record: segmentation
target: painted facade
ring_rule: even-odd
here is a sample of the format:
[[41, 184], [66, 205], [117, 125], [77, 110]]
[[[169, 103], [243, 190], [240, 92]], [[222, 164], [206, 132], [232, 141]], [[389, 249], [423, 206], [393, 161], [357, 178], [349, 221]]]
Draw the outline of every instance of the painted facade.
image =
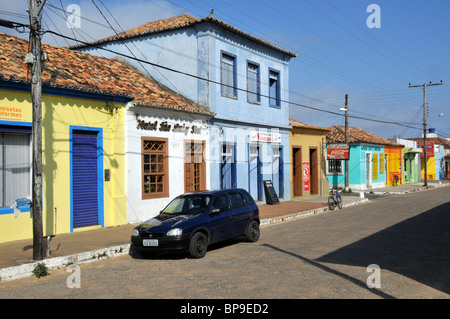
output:
[[416, 183], [420, 182], [420, 173], [421, 169], [420, 162], [420, 156], [422, 149], [417, 147], [417, 142], [404, 139], [396, 139], [396, 142], [405, 146], [402, 150], [403, 164], [403, 171], [404, 183], [407, 184], [412, 183]]
[[403, 146], [388, 146], [386, 145], [384, 149], [385, 153], [384, 155], [385, 159], [385, 169], [386, 183], [385, 181], [386, 186], [393, 186], [400, 185], [404, 183], [404, 170], [402, 156], [402, 152]]
[[[349, 167], [349, 187], [353, 190], [365, 190], [385, 186], [386, 175], [384, 161], [384, 145], [368, 144], [350, 144], [349, 157], [348, 163]], [[340, 188], [345, 188], [345, 167], [347, 161], [342, 160], [337, 169], [333, 170], [329, 159], [327, 162], [327, 177], [330, 185]]]
[[328, 194], [329, 188], [329, 184], [325, 174], [326, 165], [325, 161], [326, 155], [324, 146], [327, 133], [330, 132], [328, 128], [319, 127], [306, 124], [290, 118], [291, 129], [289, 143], [290, 144], [289, 151], [290, 151], [289, 158], [291, 159], [290, 166], [291, 186], [291, 198], [294, 199], [297, 197], [307, 197], [317, 195], [322, 196]]
[[[393, 185], [394, 176], [397, 175], [399, 180], [398, 185], [404, 180], [400, 173], [403, 171], [402, 164], [402, 153], [403, 145], [398, 144], [361, 129], [359, 128], [349, 127], [348, 130], [349, 160], [327, 160], [327, 177], [331, 186], [341, 188], [345, 188], [345, 168], [348, 162], [349, 170], [349, 187], [353, 190], [364, 190]], [[330, 131], [327, 136], [327, 147], [331, 144], [343, 144], [345, 141], [345, 127], [341, 126], [332, 126]]]
[[[183, 73], [161, 69], [157, 72], [148, 68], [154, 78], [199, 104], [209, 108], [215, 114], [210, 123], [210, 152], [206, 157], [210, 157], [209, 170], [209, 187], [213, 189], [236, 187], [247, 189], [255, 199], [264, 201], [263, 180], [271, 180], [279, 197], [285, 200], [290, 199], [289, 159], [289, 107], [287, 102], [289, 98], [289, 60], [297, 55], [255, 37], [211, 16], [201, 19], [185, 14], [179, 16], [152, 22], [124, 32], [121, 36], [96, 41], [94, 45], [85, 45], [72, 48], [99, 55], [113, 54], [97, 48], [100, 47], [128, 54], [128, 49], [138, 45], [141, 58], [150, 57], [152, 62], [159, 65], [168, 66]], [[131, 59], [129, 62], [139, 68], [141, 65]]]
[[[164, 197], [168, 200], [177, 193], [182, 168], [190, 169], [192, 182], [207, 188], [206, 175], [197, 175], [197, 141], [204, 148], [208, 137], [208, 122], [212, 114], [207, 108], [202, 107], [164, 86], [124, 61], [116, 58], [109, 59], [53, 46], [41, 45], [48, 58], [42, 71], [43, 161], [43, 230], [45, 236], [111, 226], [124, 225], [130, 220], [136, 222], [144, 219], [161, 206], [157, 199]], [[0, 242], [32, 238], [32, 222], [29, 205], [22, 205], [18, 210], [11, 206], [16, 203], [16, 199], [31, 197], [31, 157], [32, 109], [29, 80], [23, 58], [28, 50], [28, 42], [17, 37], [0, 33], [0, 110]], [[190, 154], [182, 148], [187, 144], [192, 145], [193, 150]], [[168, 180], [173, 180], [173, 190], [169, 188]], [[188, 156], [191, 162], [185, 161], [183, 156]], [[172, 170], [168, 172], [169, 161]], [[129, 193], [131, 201], [126, 200]]]
[[[127, 171], [126, 175], [127, 211], [127, 223], [134, 223], [141, 222], [156, 215], [167, 205], [169, 200], [185, 192], [209, 189], [209, 158], [204, 156], [209, 154], [209, 124], [210, 116], [206, 114], [202, 116], [197, 114], [194, 121], [190, 113], [171, 110], [150, 108], [131, 103], [127, 106], [126, 119], [126, 155]], [[154, 195], [151, 188], [155, 188]]]
[[[125, 183], [124, 130], [124, 123], [119, 120], [123, 117], [124, 101], [118, 102], [109, 101], [109, 105], [117, 107], [116, 111], [110, 112], [103, 101], [59, 95], [44, 94], [42, 99], [43, 121], [43, 225], [44, 236], [48, 236], [96, 227], [108, 227], [126, 223], [126, 195], [121, 186]], [[0, 242], [32, 238], [32, 221], [30, 217], [29, 206], [21, 209], [22, 213], [15, 215], [12, 206], [18, 198], [31, 198], [31, 146], [32, 110], [30, 93], [25, 91], [24, 85], [8, 83], [8, 89], [0, 89], [0, 107], [20, 110], [21, 118], [1, 116], [0, 125], [2, 132], [2, 157], [20, 161], [11, 167], [12, 163], [5, 163], [6, 174], [2, 191], [5, 195], [0, 210]], [[80, 208], [86, 200], [80, 189], [84, 185], [77, 185], [79, 172], [74, 172], [75, 162], [78, 154], [74, 146], [76, 133], [86, 133], [92, 136], [96, 149], [94, 150], [96, 158], [91, 171], [95, 173], [83, 182], [96, 184], [90, 189], [94, 192], [91, 202], [97, 206], [90, 206], [90, 212], [82, 217], [90, 219], [86, 221], [78, 219]], [[18, 188], [14, 190], [8, 189], [16, 177], [24, 180], [14, 183]], [[104, 170], [109, 170], [111, 178], [108, 182], [104, 180]], [[24, 153], [25, 158], [17, 158], [13, 152]], [[6, 139], [15, 140], [19, 139], [24, 141], [8, 144]], [[21, 128], [27, 128], [27, 132], [23, 131], [17, 132]], [[4, 87], [6, 83], [1, 83], [0, 87]]]
[[[449, 169], [450, 165], [450, 140], [438, 137], [434, 129], [429, 129], [429, 131], [427, 134], [427, 144], [433, 149], [432, 156], [427, 157], [427, 176], [429, 180], [440, 180], [449, 179], [450, 177]], [[421, 178], [424, 179], [424, 158], [422, 148], [424, 141], [423, 137], [421, 138], [409, 138], [408, 140], [416, 142], [418, 146], [422, 151], [420, 155], [421, 171]]]

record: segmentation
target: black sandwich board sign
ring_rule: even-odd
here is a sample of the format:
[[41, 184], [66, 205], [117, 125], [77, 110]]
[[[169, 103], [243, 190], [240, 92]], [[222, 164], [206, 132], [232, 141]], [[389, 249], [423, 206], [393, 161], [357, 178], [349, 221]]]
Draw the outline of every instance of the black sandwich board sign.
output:
[[280, 203], [274, 188], [271, 180], [263, 180], [265, 192], [266, 202], [266, 203], [271, 205]]

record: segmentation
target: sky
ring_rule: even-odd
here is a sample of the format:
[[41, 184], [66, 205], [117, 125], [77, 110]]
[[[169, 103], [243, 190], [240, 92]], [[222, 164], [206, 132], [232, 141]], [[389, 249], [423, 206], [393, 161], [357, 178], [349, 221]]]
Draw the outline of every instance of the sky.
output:
[[[450, 138], [450, 18], [450, 0], [278, 0], [143, 0], [131, 1], [109, 0], [47, 0], [42, 15], [42, 27], [85, 41], [91, 41], [115, 34], [94, 4], [95, 3], [116, 30], [126, 30], [153, 20], [171, 17], [186, 12], [199, 18], [207, 17], [214, 8], [214, 17], [287, 50], [298, 53], [297, 57], [291, 59], [289, 71], [289, 90], [284, 94], [290, 103], [290, 117], [308, 124], [325, 127], [345, 124], [344, 112], [339, 110], [345, 106], [345, 95], [348, 94], [349, 125], [361, 128], [385, 138], [402, 138], [421, 137], [423, 132], [423, 87], [408, 86], [442, 82], [443, 85], [427, 86], [427, 128], [435, 128], [439, 137]], [[28, 24], [27, 0], [0, 0], [0, 18]], [[43, 35], [42, 43], [60, 46], [68, 46], [76, 43], [47, 33]], [[23, 33], [0, 27], [0, 31], [28, 39], [28, 32]], [[69, 28], [67, 22], [79, 23], [76, 28]], [[73, 11], [73, 4], [80, 12]]]

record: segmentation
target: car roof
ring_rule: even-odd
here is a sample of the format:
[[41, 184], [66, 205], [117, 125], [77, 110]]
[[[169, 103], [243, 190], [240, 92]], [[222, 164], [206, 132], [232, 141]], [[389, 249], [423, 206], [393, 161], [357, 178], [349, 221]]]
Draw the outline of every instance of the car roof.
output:
[[203, 194], [208, 195], [213, 195], [217, 193], [231, 191], [242, 191], [246, 192], [246, 190], [245, 189], [237, 188], [226, 188], [228, 189], [212, 190], [208, 190], [192, 192], [189, 192], [181, 194], [181, 196], [192, 195], [199, 195]]

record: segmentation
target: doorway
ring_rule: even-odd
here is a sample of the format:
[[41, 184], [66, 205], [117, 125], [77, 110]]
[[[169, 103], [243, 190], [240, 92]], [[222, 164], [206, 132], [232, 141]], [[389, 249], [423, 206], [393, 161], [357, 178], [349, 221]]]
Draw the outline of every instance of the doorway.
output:
[[445, 164], [445, 175], [446, 177], [444, 178], [449, 179], [450, 179], [449, 164], [450, 163], [446, 161]]
[[206, 189], [205, 163], [204, 158], [204, 149], [205, 145], [203, 141], [185, 141], [185, 168], [184, 172], [185, 176], [185, 192], [191, 192], [198, 191]]
[[370, 153], [366, 153], [366, 186], [367, 188], [371, 188], [372, 186], [372, 154]]
[[318, 174], [318, 149], [316, 148], [310, 148], [309, 153], [309, 157], [310, 161], [309, 165], [310, 169], [310, 194], [318, 194], [319, 185], [318, 184], [318, 179], [319, 181]]
[[95, 225], [103, 225], [103, 162], [102, 133], [101, 129], [83, 128], [81, 129], [71, 128], [71, 150], [70, 154], [71, 170], [71, 232], [74, 228]]
[[292, 158], [293, 164], [293, 196], [302, 196], [303, 194], [302, 190], [303, 170], [301, 151], [301, 147], [293, 147], [293, 160]]
[[226, 143], [222, 145], [222, 151], [221, 155], [222, 159], [220, 168], [221, 184], [221, 189], [236, 188], [236, 166], [235, 149], [235, 145]]

